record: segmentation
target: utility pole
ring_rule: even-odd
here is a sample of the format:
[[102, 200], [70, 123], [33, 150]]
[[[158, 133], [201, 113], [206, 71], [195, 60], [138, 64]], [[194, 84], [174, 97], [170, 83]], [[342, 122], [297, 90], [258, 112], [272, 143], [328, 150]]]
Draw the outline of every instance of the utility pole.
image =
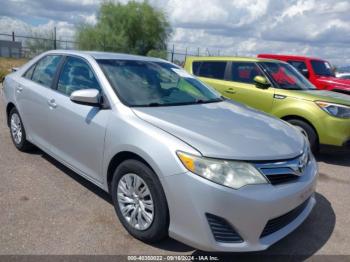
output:
[[12, 41], [15, 42], [15, 34], [16, 33], [12, 32]]

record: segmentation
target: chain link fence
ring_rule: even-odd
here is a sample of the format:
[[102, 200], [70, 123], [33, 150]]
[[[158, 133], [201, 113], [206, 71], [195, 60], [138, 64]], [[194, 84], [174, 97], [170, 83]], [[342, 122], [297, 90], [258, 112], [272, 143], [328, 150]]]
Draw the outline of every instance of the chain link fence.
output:
[[[5, 33], [0, 33], [0, 57], [25, 58], [31, 58], [39, 54], [48, 50], [59, 49], [79, 50], [79, 42], [63, 39], [57, 39], [56, 36], [55, 30], [54, 30], [51, 38], [49, 38], [34, 36], [18, 35], [13, 32], [11, 34]], [[177, 64], [182, 65], [184, 62], [187, 56], [203, 56], [220, 55], [220, 50], [210, 52], [208, 49], [200, 48], [193, 48], [177, 49], [175, 44], [170, 44], [170, 48], [166, 51], [168, 60]], [[111, 50], [114, 48], [106, 46], [105, 51]]]

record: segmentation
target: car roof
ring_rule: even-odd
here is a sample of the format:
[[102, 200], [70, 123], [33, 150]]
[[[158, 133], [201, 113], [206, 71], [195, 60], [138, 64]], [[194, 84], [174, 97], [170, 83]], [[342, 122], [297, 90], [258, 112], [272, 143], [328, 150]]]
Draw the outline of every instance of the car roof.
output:
[[326, 61], [320, 58], [304, 56], [296, 55], [292, 55], [274, 54], [259, 54], [258, 57], [261, 58], [276, 58], [293, 59], [302, 59], [315, 60]]
[[277, 62], [275, 61], [282, 62], [278, 60], [277, 60], [261, 58], [247, 57], [243, 57], [225, 56], [188, 56], [186, 59], [193, 61], [230, 61], [249, 62], [272, 62], [270, 61]]
[[47, 52], [47, 54], [53, 53], [57, 54], [68, 55], [73, 55], [80, 56], [85, 57], [83, 56], [88, 56], [92, 57], [97, 60], [102, 59], [107, 59], [126, 60], [144, 61], [163, 62], [168, 62], [168, 61], [158, 58], [148, 57], [144, 56], [134, 55], [119, 53], [110, 52], [90, 51], [69, 50], [52, 50]]

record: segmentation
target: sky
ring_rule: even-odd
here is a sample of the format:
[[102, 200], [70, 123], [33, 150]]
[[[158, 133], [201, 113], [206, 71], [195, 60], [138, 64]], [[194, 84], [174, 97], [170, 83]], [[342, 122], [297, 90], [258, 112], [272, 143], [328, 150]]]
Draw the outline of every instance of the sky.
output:
[[[199, 47], [202, 54], [221, 55], [255, 56], [260, 53], [271, 53], [305, 55], [323, 58], [338, 66], [350, 65], [350, 0], [344, 0], [186, 0], [148, 0], [151, 4], [157, 8], [164, 10], [173, 28], [173, 32], [169, 42], [169, 49], [174, 43], [176, 51], [185, 52], [186, 47], [189, 53], [196, 53]], [[85, 23], [94, 24], [97, 20], [96, 16], [101, 0], [0, 0], [0, 33], [9, 33], [13, 31], [17, 34], [27, 35], [33, 32], [43, 32], [56, 26], [58, 38], [63, 39], [73, 40], [76, 26]]]

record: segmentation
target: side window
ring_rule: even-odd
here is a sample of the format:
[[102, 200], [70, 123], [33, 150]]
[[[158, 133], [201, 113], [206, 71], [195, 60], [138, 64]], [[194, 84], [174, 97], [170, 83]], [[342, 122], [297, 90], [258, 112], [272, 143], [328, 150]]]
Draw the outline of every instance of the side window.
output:
[[28, 79], [31, 80], [33, 75], [34, 70], [36, 65], [35, 64], [33, 65], [24, 73], [23, 77]]
[[286, 61], [290, 64], [300, 72], [304, 72], [302, 71], [307, 69], [306, 63], [305, 65], [305, 62], [301, 61], [300, 61]]
[[223, 61], [205, 61], [201, 62], [193, 62], [193, 73], [197, 76], [222, 80], [226, 79], [225, 78], [225, 73], [227, 62]]
[[52, 83], [54, 77], [59, 63], [61, 59], [61, 56], [52, 55], [48, 55], [39, 61], [36, 65], [32, 76], [32, 80], [42, 85], [47, 87], [51, 87]]
[[57, 90], [65, 95], [70, 96], [73, 91], [84, 89], [96, 89], [101, 90], [97, 80], [94, 75], [91, 69], [87, 63], [81, 59], [73, 57], [68, 57], [64, 65], [59, 78]]
[[231, 76], [231, 80], [235, 82], [247, 83], [250, 84], [254, 83], [254, 78], [259, 75], [263, 75], [260, 69], [255, 63], [249, 62], [232, 62]]

